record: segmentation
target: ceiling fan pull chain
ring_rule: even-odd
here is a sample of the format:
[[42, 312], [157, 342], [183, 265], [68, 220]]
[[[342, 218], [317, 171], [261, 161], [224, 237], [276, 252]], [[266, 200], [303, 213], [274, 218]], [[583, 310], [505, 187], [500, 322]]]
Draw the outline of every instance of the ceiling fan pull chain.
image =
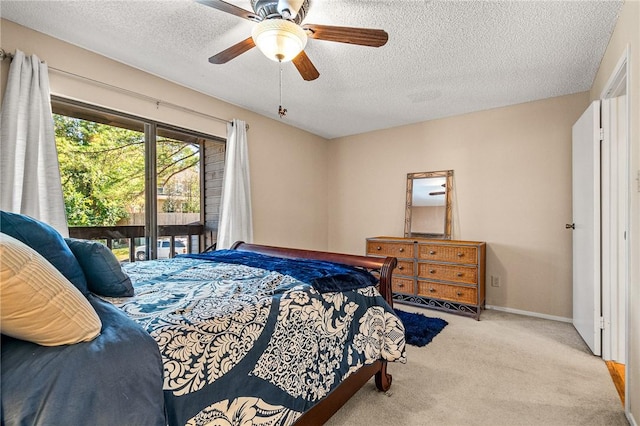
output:
[[278, 113], [281, 119], [285, 117], [287, 113], [287, 109], [283, 108], [282, 105], [282, 73], [283, 69], [282, 68], [282, 63], [283, 62], [279, 61], [279, 79], [280, 99], [280, 103], [278, 111]]

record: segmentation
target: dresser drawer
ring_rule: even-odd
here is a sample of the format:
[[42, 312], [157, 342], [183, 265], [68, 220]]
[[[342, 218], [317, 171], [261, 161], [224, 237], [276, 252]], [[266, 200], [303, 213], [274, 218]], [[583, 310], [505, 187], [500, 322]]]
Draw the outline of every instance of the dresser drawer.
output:
[[477, 268], [474, 266], [468, 266], [420, 262], [418, 265], [418, 277], [432, 280], [447, 281], [469, 284], [478, 284], [478, 279]]
[[445, 262], [469, 264], [473, 264], [477, 263], [478, 256], [477, 247], [449, 245], [429, 244], [418, 244], [418, 260], [427, 260]]
[[414, 246], [413, 242], [400, 242], [378, 241], [367, 241], [367, 255], [382, 256], [389, 256], [399, 258], [414, 258]]
[[395, 277], [395, 275], [392, 279], [392, 292], [397, 293], [414, 294], [414, 280], [410, 278]]
[[471, 287], [458, 286], [427, 281], [418, 280], [418, 288], [417, 294], [424, 297], [440, 299], [465, 304], [477, 304], [477, 288]]
[[414, 267], [414, 262], [411, 260], [402, 260], [398, 259], [397, 265], [393, 272], [394, 276], [398, 275], [415, 276]]

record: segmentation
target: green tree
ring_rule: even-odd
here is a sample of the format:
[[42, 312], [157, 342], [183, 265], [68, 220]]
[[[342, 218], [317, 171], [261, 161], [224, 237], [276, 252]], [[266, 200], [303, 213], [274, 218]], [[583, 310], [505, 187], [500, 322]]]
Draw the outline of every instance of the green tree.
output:
[[[200, 182], [199, 178], [200, 166], [199, 144], [187, 143], [164, 138], [157, 142], [157, 157], [158, 185], [168, 190], [163, 210], [167, 212], [176, 212], [189, 213], [200, 212]], [[180, 192], [176, 189], [180, 187]]]
[[[54, 119], [58, 153], [67, 218], [70, 226], [106, 226], [115, 225], [121, 220], [127, 218], [130, 213], [144, 210], [145, 162], [144, 134], [137, 131], [55, 114]], [[157, 145], [157, 167], [159, 184], [164, 185], [181, 172], [193, 167], [199, 168], [199, 145], [167, 139], [160, 139]]]

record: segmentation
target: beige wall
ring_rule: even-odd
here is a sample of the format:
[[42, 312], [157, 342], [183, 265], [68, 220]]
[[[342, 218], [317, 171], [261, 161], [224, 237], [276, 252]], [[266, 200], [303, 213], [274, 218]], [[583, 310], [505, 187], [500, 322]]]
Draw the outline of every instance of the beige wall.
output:
[[636, 1], [626, 1], [621, 10], [615, 30], [612, 36], [590, 93], [592, 99], [599, 99], [609, 79], [626, 49], [629, 48], [630, 82], [627, 92], [630, 96], [630, 137], [631, 152], [630, 159], [630, 176], [629, 180], [631, 201], [630, 257], [631, 269], [628, 306], [629, 314], [628, 330], [629, 334], [626, 372], [628, 385], [626, 399], [630, 413], [636, 424], [640, 424], [640, 308], [640, 255], [640, 194], [638, 190], [640, 183], [636, 181], [640, 168], [640, 2]]
[[[252, 198], [255, 242], [259, 243], [316, 249], [327, 249], [327, 145], [325, 139], [286, 125], [278, 119], [270, 119], [148, 74], [2, 19], [0, 23], [1, 47], [10, 53], [18, 49], [29, 55], [35, 54], [49, 66], [121, 88], [227, 120], [235, 118], [246, 121], [250, 127], [248, 139], [251, 162]], [[50, 70], [51, 93], [195, 130], [217, 136], [226, 137], [226, 124], [162, 104], [136, 98], [120, 91]], [[3, 60], [1, 84], [3, 89], [6, 84], [8, 62]]]
[[406, 173], [454, 169], [453, 238], [487, 242], [487, 276], [500, 275], [501, 287], [487, 287], [487, 304], [566, 318], [572, 317], [572, 259], [571, 234], [563, 226], [571, 220], [571, 127], [588, 105], [588, 92], [490, 110], [332, 140], [329, 149], [329, 250], [363, 254], [365, 247], [365, 238], [380, 235], [403, 236]]

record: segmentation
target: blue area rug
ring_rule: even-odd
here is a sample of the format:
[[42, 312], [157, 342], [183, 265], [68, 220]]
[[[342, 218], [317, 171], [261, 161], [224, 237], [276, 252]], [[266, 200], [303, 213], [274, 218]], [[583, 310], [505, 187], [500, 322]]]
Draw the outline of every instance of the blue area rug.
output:
[[403, 323], [405, 327], [405, 339], [408, 344], [421, 347], [426, 345], [431, 342], [434, 337], [441, 332], [448, 323], [447, 321], [439, 318], [431, 318], [419, 313], [411, 313], [395, 309], [396, 313]]

